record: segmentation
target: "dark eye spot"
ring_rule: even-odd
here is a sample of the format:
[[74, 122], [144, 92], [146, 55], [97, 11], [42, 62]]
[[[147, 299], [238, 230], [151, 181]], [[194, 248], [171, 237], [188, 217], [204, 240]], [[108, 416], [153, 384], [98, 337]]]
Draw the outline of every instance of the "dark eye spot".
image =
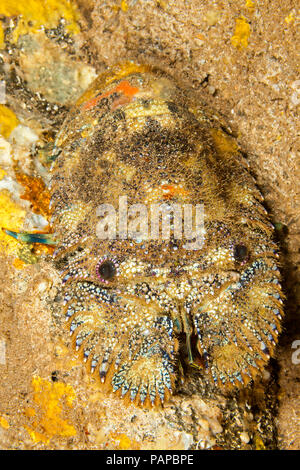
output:
[[56, 370], [51, 373], [51, 378], [53, 382], [56, 382], [58, 379], [58, 370], [57, 372]]
[[246, 246], [242, 244], [237, 244], [239, 245], [235, 245], [234, 250], [234, 257], [236, 261], [241, 262], [245, 261], [248, 257], [249, 253], [247, 248]]
[[97, 273], [100, 278], [104, 280], [109, 280], [113, 278], [115, 276], [116, 272], [116, 267], [113, 261], [107, 260], [103, 262], [97, 267]]

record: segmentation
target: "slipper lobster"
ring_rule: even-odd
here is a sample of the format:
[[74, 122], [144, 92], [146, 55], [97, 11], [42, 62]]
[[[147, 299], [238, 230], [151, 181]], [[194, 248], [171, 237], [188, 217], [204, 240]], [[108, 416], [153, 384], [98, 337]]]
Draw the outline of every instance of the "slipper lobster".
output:
[[[62, 272], [65, 315], [75, 348], [81, 355], [89, 370], [111, 389], [131, 401], [150, 406], [165, 402], [175, 389], [180, 360], [180, 347], [184, 349], [188, 363], [205, 371], [216, 385], [225, 389], [245, 386], [260, 373], [274, 352], [283, 313], [277, 246], [273, 239], [273, 227], [262, 204], [263, 199], [233, 137], [215, 115], [209, 113], [169, 76], [153, 67], [128, 63], [116, 66], [98, 77], [70, 111], [57, 137], [54, 150], [51, 183], [52, 227], [57, 244], [54, 254], [55, 262]], [[176, 232], [174, 208], [202, 205], [204, 217], [202, 232], [203, 244], [195, 247], [184, 238], [170, 233], [166, 236], [137, 235], [153, 208], [163, 204], [165, 219]], [[99, 222], [114, 223], [113, 237], [99, 237]], [[120, 201], [126, 203], [127, 220], [116, 212], [109, 213]]]

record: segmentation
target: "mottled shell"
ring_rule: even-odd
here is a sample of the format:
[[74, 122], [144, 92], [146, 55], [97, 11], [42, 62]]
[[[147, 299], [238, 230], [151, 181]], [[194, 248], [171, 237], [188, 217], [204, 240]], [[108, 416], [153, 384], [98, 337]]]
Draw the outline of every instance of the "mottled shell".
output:
[[[99, 77], [79, 100], [69, 114], [56, 141], [51, 183], [54, 231], [59, 244], [54, 257], [61, 270], [65, 295], [65, 312], [76, 349], [80, 351], [89, 369], [112, 389], [138, 403], [159, 404], [175, 390], [180, 360], [203, 368], [219, 387], [244, 386], [261, 371], [273, 353], [280, 327], [282, 308], [280, 277], [276, 262], [276, 247], [272, 239], [272, 226], [261, 203], [262, 198], [234, 140], [223, 128], [216, 118], [208, 117], [195, 100], [167, 75], [152, 68], [131, 63], [115, 67]], [[149, 207], [153, 203], [204, 204], [204, 247], [188, 251], [182, 239], [137, 240], [131, 239], [100, 240], [95, 232], [99, 218], [97, 209], [100, 204], [112, 204], [117, 210], [120, 196], [127, 196], [128, 204], [141, 203]], [[186, 345], [186, 357], [178, 354], [181, 342]]]

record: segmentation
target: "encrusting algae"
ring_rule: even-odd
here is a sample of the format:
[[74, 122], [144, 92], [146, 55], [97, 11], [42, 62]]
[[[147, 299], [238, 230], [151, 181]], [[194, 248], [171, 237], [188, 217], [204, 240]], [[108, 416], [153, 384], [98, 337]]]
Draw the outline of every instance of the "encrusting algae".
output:
[[[20, 231], [22, 228], [26, 213], [26, 211], [13, 201], [10, 194], [8, 190], [2, 190], [0, 193], [0, 228], [8, 227], [12, 230], [16, 231]], [[9, 236], [2, 230], [0, 230], [0, 243], [7, 253], [16, 255], [21, 246], [20, 242]]]
[[241, 17], [236, 19], [236, 25], [234, 34], [231, 38], [231, 42], [233, 46], [239, 49], [247, 48], [248, 44], [249, 37], [251, 33], [251, 29], [250, 26], [245, 17]]
[[3, 137], [7, 139], [10, 135], [14, 128], [19, 124], [19, 120], [15, 114], [11, 109], [6, 106], [2, 104], [0, 104], [0, 133]]
[[70, 437], [76, 435], [76, 429], [66, 420], [62, 419], [61, 415], [63, 410], [63, 402], [66, 406], [64, 408], [72, 408], [75, 397], [75, 393], [72, 387], [61, 382], [51, 382], [38, 376], [32, 377], [33, 396], [33, 400], [38, 409], [28, 407], [24, 412], [25, 416], [31, 420], [30, 426], [25, 426], [31, 438], [35, 442], [39, 442], [48, 443], [53, 436]]
[[69, 0], [48, 0], [43, 2], [39, 0], [28, 0], [25, 2], [18, 0], [10, 0], [9, 2], [5, 0], [0, 0], [0, 15], [8, 17], [19, 17], [18, 25], [13, 32], [13, 41], [16, 42], [21, 35], [38, 32], [43, 28], [56, 28], [62, 17], [66, 22], [66, 31], [72, 34], [77, 34], [80, 30], [78, 23], [79, 15], [75, 3]]

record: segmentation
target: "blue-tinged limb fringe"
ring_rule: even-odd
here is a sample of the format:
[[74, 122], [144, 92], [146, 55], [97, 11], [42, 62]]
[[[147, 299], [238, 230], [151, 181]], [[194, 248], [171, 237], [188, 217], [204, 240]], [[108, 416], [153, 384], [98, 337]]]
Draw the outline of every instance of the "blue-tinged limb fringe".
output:
[[11, 236], [16, 239], [27, 243], [37, 243], [49, 245], [56, 245], [57, 241], [53, 239], [53, 234], [34, 233], [22, 232], [16, 232], [3, 228], [3, 230], [7, 235]]

